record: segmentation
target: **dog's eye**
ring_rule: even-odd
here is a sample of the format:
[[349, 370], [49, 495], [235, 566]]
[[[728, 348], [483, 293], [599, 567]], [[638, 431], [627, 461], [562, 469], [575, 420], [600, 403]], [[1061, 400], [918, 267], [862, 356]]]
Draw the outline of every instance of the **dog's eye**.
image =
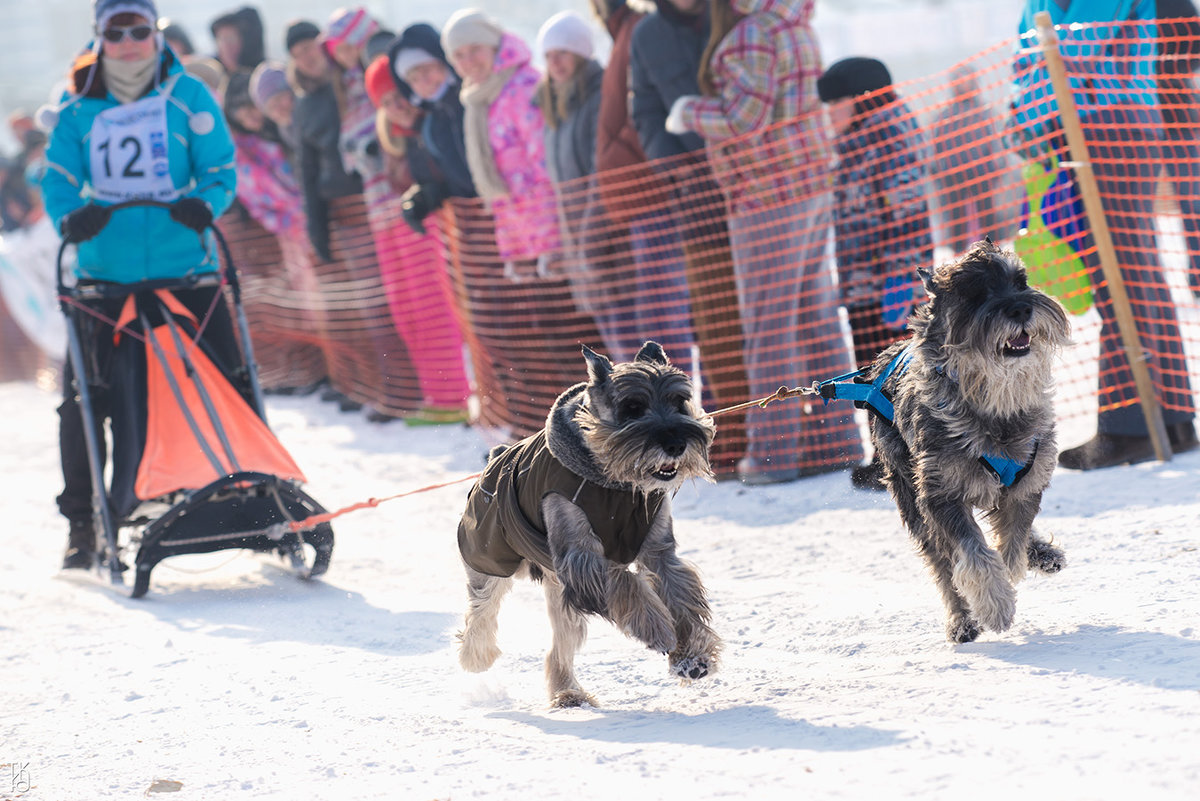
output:
[[624, 419], [636, 419], [642, 417], [646, 410], [646, 406], [643, 402], [635, 400], [628, 400], [620, 404], [619, 410], [621, 415]]

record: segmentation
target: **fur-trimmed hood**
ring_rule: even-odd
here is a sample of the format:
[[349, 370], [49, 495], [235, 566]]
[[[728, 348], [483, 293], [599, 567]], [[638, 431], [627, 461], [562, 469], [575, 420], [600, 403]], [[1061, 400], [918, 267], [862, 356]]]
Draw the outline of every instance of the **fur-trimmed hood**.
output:
[[576, 417], [581, 408], [586, 405], [588, 384], [584, 382], [568, 388], [555, 401], [548, 415], [546, 425], [547, 445], [552, 455], [568, 469], [580, 477], [600, 486], [611, 489], [630, 490], [631, 486], [626, 483], [614, 482], [607, 477], [584, 441], [583, 435]]

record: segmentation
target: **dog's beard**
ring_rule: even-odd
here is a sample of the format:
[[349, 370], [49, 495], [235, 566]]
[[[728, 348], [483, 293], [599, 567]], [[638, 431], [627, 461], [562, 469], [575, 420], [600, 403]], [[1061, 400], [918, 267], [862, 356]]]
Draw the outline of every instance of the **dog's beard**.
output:
[[[680, 487], [685, 480], [693, 478], [713, 479], [707, 452], [715, 433], [710, 418], [698, 418], [674, 412], [662, 413], [649, 413], [642, 419], [631, 421], [621, 425], [593, 414], [579, 415], [585, 443], [607, 476], [616, 482], [630, 485], [636, 490], [646, 494], [658, 490], [672, 492]], [[659, 442], [664, 439], [685, 443], [682, 453], [677, 456], [669, 455]]]
[[983, 413], [995, 416], [1010, 416], [1042, 406], [1053, 393], [1053, 369], [1055, 357], [1069, 342], [1069, 322], [1061, 305], [1037, 290], [1027, 290], [1015, 296], [1016, 301], [1028, 303], [1032, 309], [1029, 319], [1023, 322], [1013, 319], [1008, 313], [1014, 298], [993, 298], [954, 321], [949, 330], [945, 347], [947, 372], [957, 380], [964, 399]]

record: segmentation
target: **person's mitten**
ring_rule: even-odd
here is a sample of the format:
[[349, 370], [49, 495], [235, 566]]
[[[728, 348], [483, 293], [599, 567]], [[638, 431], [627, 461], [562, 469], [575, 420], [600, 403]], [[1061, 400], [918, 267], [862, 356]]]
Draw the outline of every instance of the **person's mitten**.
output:
[[169, 215], [171, 219], [191, 229], [197, 233], [202, 233], [212, 224], [214, 219], [212, 211], [207, 202], [199, 198], [191, 197], [185, 197], [174, 203], [170, 208]]
[[92, 239], [105, 227], [111, 217], [111, 208], [89, 203], [69, 213], [62, 219], [61, 228], [63, 238], [70, 243], [77, 244]]

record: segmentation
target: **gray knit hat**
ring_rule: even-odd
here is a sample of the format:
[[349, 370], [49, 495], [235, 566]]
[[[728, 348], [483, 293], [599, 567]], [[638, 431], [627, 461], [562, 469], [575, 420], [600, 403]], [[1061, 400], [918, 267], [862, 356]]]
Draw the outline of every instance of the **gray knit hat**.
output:
[[271, 98], [280, 93], [293, 91], [287, 79], [285, 68], [277, 62], [264, 62], [257, 66], [251, 75], [249, 88], [250, 96], [255, 106], [261, 110], [265, 110], [266, 105]]
[[93, 0], [93, 20], [96, 32], [101, 32], [106, 28], [109, 21], [115, 16], [126, 13], [136, 14], [147, 19], [151, 25], [155, 24], [158, 18], [158, 13], [152, 0]]

